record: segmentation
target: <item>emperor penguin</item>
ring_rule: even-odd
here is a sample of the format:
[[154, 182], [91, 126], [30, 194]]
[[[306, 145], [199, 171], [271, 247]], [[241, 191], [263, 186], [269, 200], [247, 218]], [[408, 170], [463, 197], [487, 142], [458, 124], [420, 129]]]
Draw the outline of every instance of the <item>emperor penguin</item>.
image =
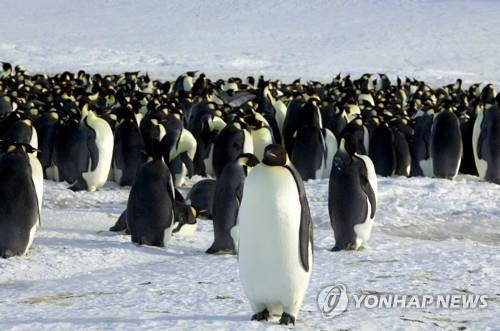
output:
[[50, 174], [50, 170], [49, 168], [53, 166], [53, 156], [56, 136], [59, 125], [59, 114], [55, 111], [51, 111], [42, 115], [34, 121], [34, 125], [36, 129], [39, 136], [38, 138], [39, 142], [39, 148], [42, 152], [38, 153], [37, 156], [40, 162], [43, 169], [44, 174], [44, 178], [50, 179], [54, 179], [52, 174]]
[[121, 119], [119, 123], [115, 126], [114, 137], [113, 162], [113, 178], [120, 186], [133, 185], [137, 170], [144, 160], [145, 148], [144, 140], [137, 122], [133, 114], [129, 113], [125, 118]]
[[174, 84], [173, 89], [174, 92], [190, 92], [193, 86], [193, 80], [195, 73], [196, 75], [196, 70], [192, 72], [188, 72], [184, 73], [177, 78]]
[[220, 175], [225, 165], [237, 158], [240, 154], [247, 153], [253, 153], [253, 141], [251, 135], [247, 129], [246, 123], [237, 119], [223, 128], [215, 139], [213, 150], [213, 157], [212, 157], [214, 173], [216, 178]]
[[201, 101], [193, 105], [187, 128], [194, 136], [197, 142], [197, 147], [195, 156], [193, 162], [195, 174], [203, 176], [214, 176], [212, 159], [213, 155], [213, 147], [215, 139], [218, 134], [226, 125], [222, 118], [216, 115], [216, 105], [205, 101]]
[[[249, 122], [250, 131], [252, 139], [254, 151], [254, 155], [261, 161], [264, 153], [265, 147], [273, 143], [273, 134], [271, 128], [264, 122], [254, 117], [251, 118], [252, 122]], [[246, 120], [247, 122], [251, 119]]]
[[88, 163], [88, 168], [81, 173], [81, 178], [69, 188], [75, 191], [85, 189], [90, 192], [98, 190], [106, 183], [110, 171], [113, 154], [114, 138], [111, 128], [105, 120], [97, 116], [97, 114], [93, 111], [89, 111], [87, 115], [82, 120], [81, 125], [87, 127], [92, 134], [87, 139], [94, 140], [90, 142], [91, 146], [95, 146], [95, 150], [90, 150], [90, 155]]
[[309, 281], [313, 260], [313, 227], [308, 203], [302, 179], [287, 157], [286, 150], [280, 145], [273, 144], [266, 147], [262, 163], [251, 171], [245, 182], [241, 204], [238, 215], [239, 237], [239, 272], [244, 291], [249, 300], [254, 313], [252, 320], [268, 320], [272, 315], [281, 314], [280, 324], [295, 324]]
[[369, 157], [356, 153], [357, 145], [356, 138], [349, 133], [341, 141], [340, 147], [334, 158], [329, 184], [328, 206], [331, 224], [334, 232], [335, 245], [331, 251], [348, 250], [357, 250], [369, 239], [374, 222], [377, 200], [377, 185], [375, 169]]
[[194, 184], [187, 194], [186, 199], [186, 203], [192, 207], [196, 210], [197, 217], [203, 217], [209, 219], [213, 219], [213, 208], [216, 185], [216, 180], [212, 179], [203, 179]]
[[[197, 142], [191, 132], [183, 127], [183, 123], [180, 114], [176, 113], [171, 113], [163, 120], [163, 126], [165, 127], [166, 133], [162, 141], [168, 153], [168, 164], [174, 178], [175, 187], [181, 187], [184, 183], [187, 176], [192, 177], [194, 167], [193, 162], [197, 148]], [[177, 167], [173, 167], [176, 163]]]
[[396, 168], [396, 157], [394, 149], [394, 137], [393, 133], [386, 123], [382, 123], [374, 129], [371, 139], [372, 147], [369, 151], [369, 156], [373, 163], [377, 174], [383, 176], [390, 176], [394, 175]]
[[423, 112], [416, 120], [412, 141], [410, 146], [411, 154], [411, 169], [410, 176], [420, 176], [433, 177], [433, 165], [432, 156], [430, 150], [431, 138], [431, 134], [433, 122], [433, 110]]
[[492, 106], [485, 110], [479, 110], [474, 124], [473, 133], [473, 140], [472, 144], [473, 148], [475, 162], [478, 172], [480, 178], [484, 180], [498, 184], [500, 184], [500, 111], [498, 106]]
[[463, 149], [461, 133], [459, 120], [453, 112], [449, 110], [443, 110], [435, 116], [432, 127], [430, 149], [432, 161], [433, 173], [433, 177], [454, 179], [458, 173], [462, 156]]
[[336, 138], [330, 130], [326, 128], [322, 128], [321, 118], [316, 98], [311, 98], [306, 102], [301, 111], [299, 119], [300, 124], [294, 136], [294, 143], [291, 156], [291, 160], [303, 180], [326, 178], [329, 175], [334, 154], [337, 150], [337, 142]]
[[153, 142], [147, 151], [149, 156], [148, 161], [139, 167], [134, 184], [131, 189], [128, 199], [126, 213], [126, 219], [127, 227], [131, 234], [131, 241], [139, 245], [146, 245], [164, 247], [165, 243], [169, 240], [174, 227], [174, 212], [175, 190], [171, 174], [167, 166], [163, 160], [165, 154], [159, 142]]
[[38, 147], [38, 137], [37, 132], [30, 119], [26, 118], [24, 114], [16, 111], [9, 114], [2, 124], [2, 126], [7, 126], [2, 129], [1, 135], [2, 139], [30, 145], [35, 149], [35, 155], [37, 154], [36, 150]]
[[35, 170], [31, 164], [32, 161], [39, 162], [34, 155], [30, 158], [28, 154], [36, 150], [27, 144], [11, 143], [3, 141], [0, 144], [0, 180], [2, 184], [0, 188], [0, 213], [3, 217], [0, 217], [0, 258], [8, 258], [14, 256], [23, 256], [29, 249], [33, 241], [37, 227], [40, 222], [41, 189], [40, 182], [43, 183], [43, 176], [41, 173], [41, 166]]
[[213, 214], [214, 236], [214, 241], [206, 253], [211, 254], [222, 252], [233, 253], [237, 253], [238, 239], [237, 218], [243, 192], [245, 179], [252, 168], [260, 162], [254, 154], [242, 154], [235, 160], [226, 165], [216, 183], [215, 192], [213, 200]]

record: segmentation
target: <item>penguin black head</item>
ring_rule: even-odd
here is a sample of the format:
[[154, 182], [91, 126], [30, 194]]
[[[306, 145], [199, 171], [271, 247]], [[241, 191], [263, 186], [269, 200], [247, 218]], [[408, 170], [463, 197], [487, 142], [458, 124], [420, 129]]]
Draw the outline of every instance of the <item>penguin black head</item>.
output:
[[250, 153], [244, 153], [240, 155], [239, 155], [237, 159], [242, 163], [249, 167], [255, 167], [258, 163], [259, 165], [259, 161], [255, 155]]
[[244, 169], [245, 175], [248, 175], [249, 170], [259, 164], [259, 161], [255, 155], [250, 153], [243, 153], [237, 157], [238, 162], [242, 165], [243, 169]]
[[33, 153], [38, 151], [40, 151], [28, 144], [24, 143], [20, 143], [7, 140], [0, 140], [0, 152], [5, 153], [10, 153], [18, 151], [26, 154], [27, 153]]
[[353, 135], [349, 133], [344, 136], [341, 141], [340, 145], [340, 149], [345, 151], [348, 155], [352, 157], [356, 151], [357, 149], [357, 144], [356, 139]]
[[286, 151], [281, 145], [275, 144], [269, 144], [265, 149], [264, 153], [264, 157], [262, 161], [265, 165], [272, 166], [283, 166], [287, 164], [288, 158]]

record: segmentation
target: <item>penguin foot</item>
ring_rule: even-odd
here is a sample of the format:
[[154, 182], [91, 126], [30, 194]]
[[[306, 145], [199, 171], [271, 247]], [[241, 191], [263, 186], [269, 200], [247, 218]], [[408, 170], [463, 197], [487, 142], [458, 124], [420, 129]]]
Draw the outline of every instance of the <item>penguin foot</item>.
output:
[[289, 325], [290, 323], [294, 325], [295, 327], [295, 317], [292, 316], [284, 312], [283, 313], [279, 321], [279, 324], [282, 325]]
[[5, 250], [1, 252], [0, 253], [0, 257], [4, 259], [6, 259], [14, 256], [15, 255], [11, 250], [7, 249], [8, 250]]
[[227, 254], [232, 255], [236, 254], [235, 250], [231, 248], [221, 248], [223, 249], [214, 246], [213, 244], [209, 249], [207, 249], [206, 253], [209, 254], [221, 255], [225, 255]]
[[345, 245], [340, 246], [336, 244], [331, 250], [333, 252], [337, 252], [343, 250], [357, 250], [358, 248], [357, 244], [354, 241], [353, 243], [349, 243]]
[[252, 321], [256, 320], [257, 321], [263, 321], [263, 320], [267, 321], [270, 316], [269, 310], [265, 309], [263, 311], [253, 315], [251, 319]]
[[78, 191], [86, 190], [86, 186], [81, 180], [78, 180], [68, 188], [75, 192]]

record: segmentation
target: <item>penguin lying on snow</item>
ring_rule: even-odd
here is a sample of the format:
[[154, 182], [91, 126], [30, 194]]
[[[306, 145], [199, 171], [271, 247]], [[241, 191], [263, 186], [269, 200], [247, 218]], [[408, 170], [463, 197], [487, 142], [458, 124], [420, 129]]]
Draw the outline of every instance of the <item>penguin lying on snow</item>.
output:
[[200, 217], [204, 217], [208, 219], [212, 219], [213, 211], [214, 198], [216, 185], [216, 181], [213, 179], [205, 179], [195, 183], [188, 193], [186, 197], [186, 203], [188, 204], [196, 210], [196, 214]]
[[294, 324], [307, 288], [312, 268], [313, 241], [311, 216], [302, 179], [293, 165], [289, 162], [285, 149], [279, 145], [272, 144], [265, 149], [263, 161], [251, 171], [246, 180], [238, 216], [239, 228], [239, 272], [244, 291], [249, 300], [254, 314], [251, 320], [267, 320], [272, 315], [281, 313], [280, 324]]
[[357, 250], [369, 239], [374, 220], [376, 210], [377, 192], [377, 186], [375, 170], [372, 162], [367, 156], [356, 154], [357, 143], [355, 137], [349, 134], [341, 140], [341, 144], [339, 150], [335, 155], [329, 184], [329, 189], [328, 206], [330, 218], [336, 241], [332, 251], [348, 249]]
[[2, 141], [0, 144], [0, 183], [0, 196], [2, 196], [0, 203], [0, 257], [7, 258], [18, 255], [25, 255], [32, 243], [34, 238], [37, 226], [40, 222], [41, 184], [43, 184], [43, 174], [39, 163], [37, 169], [32, 169], [31, 162], [38, 161], [34, 155], [31, 161], [28, 153], [34, 153], [35, 149], [26, 144], [19, 144]]

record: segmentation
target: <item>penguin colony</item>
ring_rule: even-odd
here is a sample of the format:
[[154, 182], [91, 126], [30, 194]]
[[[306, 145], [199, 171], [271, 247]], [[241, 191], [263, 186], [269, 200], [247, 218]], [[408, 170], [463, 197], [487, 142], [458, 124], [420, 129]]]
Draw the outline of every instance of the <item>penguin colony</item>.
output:
[[[197, 218], [213, 219], [214, 225], [214, 242], [206, 251], [210, 254], [238, 254], [241, 282], [254, 312], [251, 320], [266, 320], [274, 315], [280, 315], [280, 324], [294, 324], [308, 284], [313, 262], [313, 227], [303, 180], [329, 178], [329, 212], [335, 239], [333, 251], [358, 249], [369, 239], [377, 207], [377, 176], [425, 176], [452, 179], [459, 173], [475, 175], [486, 181], [500, 184], [500, 96], [491, 84], [474, 84], [465, 89], [460, 78], [453, 84], [435, 88], [414, 79], [397, 80], [394, 85], [385, 74], [366, 74], [357, 79], [339, 75], [327, 84], [311, 81], [304, 83], [299, 79], [291, 83], [252, 77], [212, 81], [203, 74], [185, 72], [173, 82], [154, 80], [137, 72], [108, 75], [64, 72], [54, 75], [30, 74], [21, 66], [2, 63], [0, 74], [0, 212], [0, 257], [5, 258], [25, 254], [29, 249], [40, 221], [44, 179], [67, 182], [72, 190], [97, 191], [109, 180], [131, 188], [126, 209], [110, 230], [130, 234], [133, 242], [139, 245], [164, 246], [174, 232], [187, 235], [196, 231]], [[185, 197], [178, 191], [193, 174], [207, 177], [194, 185]]]

